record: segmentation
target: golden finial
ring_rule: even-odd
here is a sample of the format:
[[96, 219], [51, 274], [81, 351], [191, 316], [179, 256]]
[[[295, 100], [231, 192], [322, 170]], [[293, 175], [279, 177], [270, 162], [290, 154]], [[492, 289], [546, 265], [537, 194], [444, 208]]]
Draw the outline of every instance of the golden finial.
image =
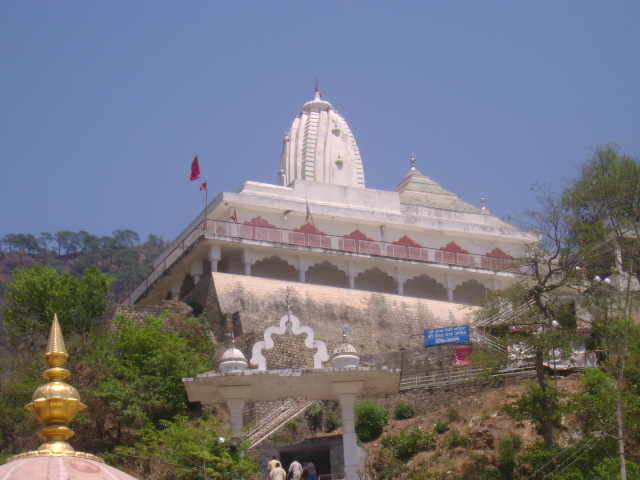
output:
[[54, 318], [51, 329], [46, 352], [44, 356], [50, 368], [44, 371], [42, 375], [48, 382], [37, 389], [32, 396], [32, 402], [25, 406], [45, 426], [38, 433], [44, 443], [35, 451], [25, 453], [12, 457], [11, 461], [20, 458], [35, 456], [70, 456], [86, 458], [102, 462], [100, 458], [90, 454], [75, 451], [67, 441], [76, 433], [68, 426], [80, 411], [87, 408], [80, 400], [79, 394], [75, 388], [64, 381], [72, 374], [64, 367], [69, 356], [66, 351], [63, 338], [57, 317], [54, 313]]

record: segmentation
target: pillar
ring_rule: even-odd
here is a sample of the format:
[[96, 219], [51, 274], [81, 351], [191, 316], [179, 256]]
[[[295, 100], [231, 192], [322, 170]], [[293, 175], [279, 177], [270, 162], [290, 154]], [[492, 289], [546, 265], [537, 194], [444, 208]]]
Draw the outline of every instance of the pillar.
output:
[[179, 281], [174, 282], [171, 292], [173, 300], [179, 300], [181, 287], [182, 286], [182, 282], [178, 280]]
[[450, 274], [447, 274], [446, 276], [447, 294], [449, 303], [454, 301], [454, 297], [453, 295], [455, 287], [454, 281]]
[[251, 265], [255, 263], [257, 261], [256, 260], [252, 251], [248, 250], [243, 250], [242, 255], [242, 262], [244, 266], [244, 274], [247, 276], [251, 276]]
[[359, 449], [357, 442], [357, 436], [355, 432], [355, 407], [356, 395], [362, 389], [363, 381], [349, 381], [345, 382], [333, 382], [332, 387], [338, 394], [342, 412], [343, 424], [344, 472], [348, 480], [360, 480], [358, 455]]
[[299, 275], [299, 282], [304, 283], [306, 283], [306, 273], [309, 267], [309, 265], [307, 259], [303, 257], [298, 256], [297, 259], [297, 268]]
[[355, 289], [355, 278], [357, 275], [357, 269], [356, 265], [352, 262], [348, 262], [347, 265], [347, 270], [346, 272], [348, 277], [349, 287], [351, 289]]
[[217, 272], [217, 267], [218, 261], [222, 260], [221, 259], [220, 246], [218, 245], [213, 245], [209, 247], [208, 258], [211, 263], [211, 271], [213, 272]]
[[396, 267], [396, 273], [395, 277], [397, 286], [397, 294], [399, 295], [403, 295], [404, 293], [403, 287], [406, 281], [406, 276], [404, 270]]
[[220, 391], [224, 391], [224, 395], [227, 399], [227, 404], [229, 411], [232, 435], [236, 437], [242, 437], [243, 423], [243, 413], [246, 399], [250, 397], [251, 391], [251, 387], [247, 385], [243, 385], [237, 386], [230, 386], [220, 387]]
[[203, 260], [196, 260], [192, 263], [190, 272], [194, 279], [194, 284], [200, 283], [199, 282], [203, 274]]

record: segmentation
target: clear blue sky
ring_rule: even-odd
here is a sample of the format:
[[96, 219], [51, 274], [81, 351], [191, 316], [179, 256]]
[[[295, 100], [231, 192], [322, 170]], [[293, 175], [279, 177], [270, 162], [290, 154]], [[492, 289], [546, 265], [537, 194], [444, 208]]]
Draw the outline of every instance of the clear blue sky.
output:
[[132, 229], [144, 236], [153, 232], [171, 241], [203, 207], [199, 183], [188, 181], [190, 162], [198, 154], [211, 199], [220, 191], [235, 191], [246, 180], [277, 183], [282, 137], [303, 104], [312, 98], [316, 76], [326, 99], [345, 116], [359, 144], [368, 187], [393, 191], [407, 170], [412, 151], [422, 172], [476, 206], [484, 191], [490, 211], [502, 217], [533, 206], [534, 182], [563, 183], [596, 146], [614, 141], [628, 155], [640, 156], [640, 2], [386, 1], [267, 2], [263, 1], [5, 1], [0, 3], [0, 200], [2, 207], [0, 235], [80, 230], [103, 236], [117, 229]]

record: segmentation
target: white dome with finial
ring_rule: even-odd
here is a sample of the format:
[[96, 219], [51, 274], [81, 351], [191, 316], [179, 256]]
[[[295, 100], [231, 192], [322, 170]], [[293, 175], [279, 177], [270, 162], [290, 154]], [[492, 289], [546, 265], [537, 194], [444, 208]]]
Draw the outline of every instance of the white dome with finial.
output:
[[333, 355], [331, 360], [332, 364], [335, 368], [354, 368], [358, 366], [360, 359], [354, 346], [346, 341], [346, 335], [348, 328], [344, 328], [342, 341], [334, 350]]
[[248, 363], [242, 351], [235, 347], [235, 343], [232, 343], [232, 347], [226, 350], [221, 357], [220, 370], [222, 374], [237, 373], [244, 371], [247, 367]]
[[329, 102], [322, 100], [317, 82], [314, 99], [303, 106], [303, 111], [295, 119], [290, 129], [284, 136], [280, 170], [280, 184], [286, 186], [298, 179], [355, 187], [365, 187], [364, 172], [359, 150], [354, 137], [346, 121], [333, 107]]

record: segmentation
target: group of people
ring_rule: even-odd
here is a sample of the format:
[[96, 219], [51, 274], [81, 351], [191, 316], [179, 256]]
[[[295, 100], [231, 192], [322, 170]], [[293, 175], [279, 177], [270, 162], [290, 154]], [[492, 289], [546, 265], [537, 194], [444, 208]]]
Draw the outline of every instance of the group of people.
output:
[[288, 471], [285, 471], [276, 455], [274, 455], [268, 465], [269, 474], [268, 479], [271, 480], [318, 480], [315, 466], [312, 462], [304, 461], [300, 464], [295, 457], [289, 467]]

